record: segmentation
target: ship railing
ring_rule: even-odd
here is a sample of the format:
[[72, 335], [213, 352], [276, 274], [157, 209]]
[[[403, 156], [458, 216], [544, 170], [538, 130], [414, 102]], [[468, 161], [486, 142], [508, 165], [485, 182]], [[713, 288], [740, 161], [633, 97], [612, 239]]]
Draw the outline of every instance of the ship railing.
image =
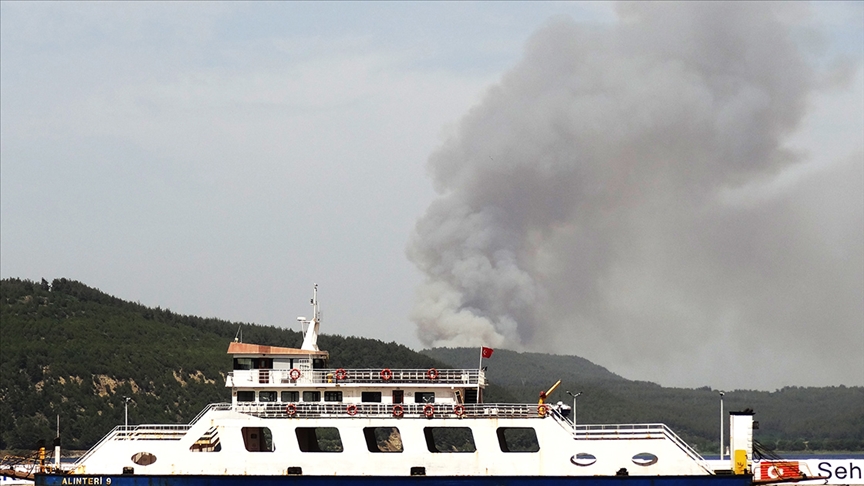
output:
[[713, 473], [713, 469], [708, 464], [703, 457], [688, 444], [678, 436], [675, 432], [665, 425], [663, 425], [664, 430], [668, 438], [687, 454], [692, 459], [698, 463], [705, 470]]
[[207, 413], [212, 410], [223, 411], [231, 409], [231, 403], [212, 403], [203, 409], [196, 417], [191, 420], [189, 424], [190, 426], [196, 423]]
[[117, 426], [113, 429], [100, 440], [75, 462], [76, 466], [81, 464], [85, 462], [93, 453], [101, 447], [101, 445], [107, 441], [114, 439], [116, 435], [120, 429], [125, 429], [125, 426]]
[[120, 426], [115, 440], [180, 440], [192, 426], [190, 425], [175, 425], [153, 424], [146, 424], [126, 427]]
[[599, 424], [597, 425], [576, 425], [573, 429], [573, 435], [575, 439], [586, 440], [635, 439], [668, 439], [705, 470], [710, 472], [711, 469], [705, 459], [665, 424]]
[[491, 417], [506, 418], [542, 418], [548, 414], [538, 411], [538, 405], [524, 404], [488, 403], [459, 405], [450, 403], [408, 404], [360, 403], [301, 403], [259, 403], [239, 404], [234, 407], [235, 411], [263, 418], [370, 418], [391, 417], [414, 418], [487, 418]]
[[255, 369], [251, 370], [235, 370], [226, 376], [226, 386], [244, 386], [302, 384], [324, 384], [328, 383], [351, 384], [420, 384], [465, 385], [472, 386], [485, 385], [485, 375], [481, 370], [473, 369], [319, 369], [312, 370], [267, 369]]

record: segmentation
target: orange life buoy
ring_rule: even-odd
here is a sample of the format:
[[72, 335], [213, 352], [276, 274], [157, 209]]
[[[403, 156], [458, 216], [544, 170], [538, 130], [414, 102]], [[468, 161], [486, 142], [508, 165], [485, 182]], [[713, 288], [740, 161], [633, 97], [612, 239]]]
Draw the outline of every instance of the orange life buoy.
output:
[[464, 405], [458, 404], [454, 407], [454, 412], [458, 417], [462, 417], [465, 413], [465, 409]]
[[428, 418], [432, 418], [434, 414], [434, 406], [430, 404], [426, 404], [423, 409], [423, 412], [424, 416]]
[[296, 381], [301, 375], [300, 369], [294, 368], [290, 370], [289, 375], [291, 379]]
[[428, 379], [432, 380], [436, 380], [437, 379], [439, 375], [439, 371], [435, 368], [430, 368], [426, 373]]
[[391, 379], [393, 375], [392, 371], [390, 369], [386, 368], [380, 372], [380, 376], [382, 380], [387, 381]]
[[292, 416], [296, 415], [296, 406], [293, 404], [288, 404], [285, 408], [285, 412], [289, 417]]
[[358, 408], [357, 405], [353, 404], [349, 404], [346, 408], [346, 412], [350, 415], [354, 415], [358, 412]]
[[397, 404], [393, 406], [393, 416], [398, 417], [402, 417], [404, 414], [404, 409], [402, 405], [398, 404]]
[[548, 406], [543, 404], [539, 404], [537, 409], [538, 415], [538, 416], [543, 417], [545, 416], [548, 410]]
[[346, 370], [342, 368], [340, 368], [335, 371], [334, 377], [338, 380], [344, 380], [348, 375]]

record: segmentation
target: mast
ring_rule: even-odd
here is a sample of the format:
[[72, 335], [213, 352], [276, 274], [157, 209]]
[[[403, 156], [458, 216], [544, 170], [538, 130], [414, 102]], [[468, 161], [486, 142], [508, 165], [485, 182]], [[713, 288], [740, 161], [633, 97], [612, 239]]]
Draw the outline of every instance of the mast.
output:
[[60, 427], [60, 417], [58, 413], [57, 418], [57, 432], [56, 436], [54, 440], [54, 459], [55, 467], [59, 469], [61, 462], [61, 450]]
[[313, 308], [312, 318], [308, 320], [303, 319], [304, 323], [308, 323], [301, 349], [311, 351], [319, 351], [317, 340], [319, 332], [320, 320], [320, 313], [317, 296], [318, 285], [314, 283], [313, 292], [313, 297], [311, 301]]

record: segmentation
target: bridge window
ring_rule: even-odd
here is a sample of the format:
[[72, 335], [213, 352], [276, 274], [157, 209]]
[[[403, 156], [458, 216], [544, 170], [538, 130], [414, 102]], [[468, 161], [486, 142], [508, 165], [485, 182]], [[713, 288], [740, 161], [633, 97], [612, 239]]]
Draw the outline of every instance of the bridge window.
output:
[[474, 453], [476, 449], [471, 429], [467, 427], [425, 427], [424, 431], [427, 447], [430, 452], [453, 453]]
[[342, 402], [343, 398], [343, 391], [328, 391], [324, 393], [324, 402]]
[[259, 394], [259, 402], [276, 402], [277, 396], [277, 391], [260, 391]]
[[252, 370], [252, 358], [234, 358], [234, 363], [233, 370]]
[[342, 452], [343, 448], [340, 435], [338, 429], [331, 427], [297, 427], [295, 431], [299, 447], [302, 452]]
[[540, 447], [537, 438], [535, 430], [529, 427], [502, 427], [497, 429], [497, 435], [500, 447], [502, 452], [538, 452]]
[[378, 403], [382, 402], [382, 392], [361, 392], [361, 402]]
[[255, 391], [237, 391], [237, 402], [255, 402]]
[[281, 391], [281, 402], [299, 402], [299, 391]]
[[415, 392], [415, 403], [420, 404], [431, 403], [435, 403], [435, 392]]
[[400, 434], [398, 428], [394, 427], [367, 427], [363, 429], [367, 447], [370, 452], [403, 452], [403, 447]]
[[250, 452], [273, 452], [274, 448], [272, 438], [272, 434], [268, 427], [244, 427], [241, 429], [246, 450]]
[[303, 391], [302, 398], [303, 396], [303, 402], [321, 402], [321, 395], [320, 391]]

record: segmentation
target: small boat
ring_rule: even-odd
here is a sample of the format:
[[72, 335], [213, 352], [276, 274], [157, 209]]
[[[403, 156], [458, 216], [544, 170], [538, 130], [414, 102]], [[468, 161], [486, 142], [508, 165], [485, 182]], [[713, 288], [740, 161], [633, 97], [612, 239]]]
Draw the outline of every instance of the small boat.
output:
[[731, 413], [730, 447], [733, 459], [719, 471], [664, 424], [576, 425], [567, 405], [541, 403], [487, 403], [482, 399], [487, 380], [483, 369], [334, 369], [329, 366], [329, 353], [317, 347], [320, 319], [316, 286], [312, 297], [313, 318], [300, 318], [305, 328], [300, 349], [244, 343], [236, 339], [227, 346], [234, 363], [224, 385], [231, 389], [231, 402], [210, 404], [188, 424], [117, 426], [65, 472], [35, 474], [35, 486], [97, 485], [114, 486], [267, 486], [353, 484], [492, 485], [596, 485], [671, 486], [695, 485], [740, 486], [753, 484], [752, 412]]

